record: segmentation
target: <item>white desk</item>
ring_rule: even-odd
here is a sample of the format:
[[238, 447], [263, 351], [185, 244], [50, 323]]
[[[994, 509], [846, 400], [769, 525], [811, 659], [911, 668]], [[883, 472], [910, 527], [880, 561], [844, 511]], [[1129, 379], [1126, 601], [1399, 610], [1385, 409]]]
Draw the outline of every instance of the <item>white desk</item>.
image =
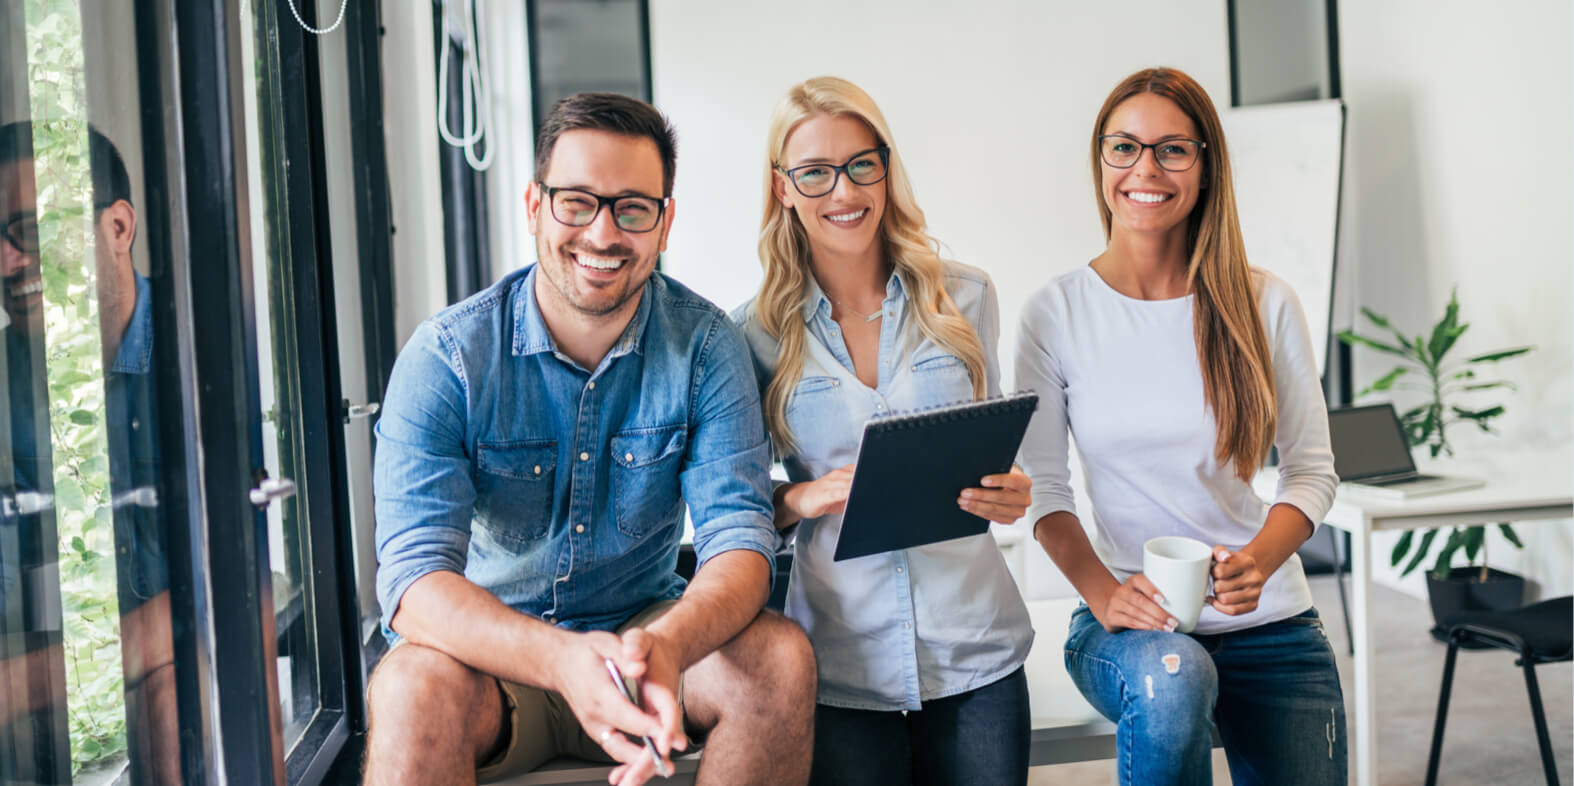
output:
[[[1372, 534], [1378, 531], [1448, 527], [1466, 525], [1574, 518], [1574, 466], [1566, 450], [1491, 454], [1476, 460], [1453, 460], [1420, 466], [1422, 472], [1473, 476], [1487, 481], [1484, 487], [1398, 502], [1370, 497], [1342, 486], [1324, 522], [1349, 533], [1352, 589], [1350, 609], [1354, 650], [1354, 709], [1353, 724], [1356, 786], [1376, 786], [1376, 726], [1374, 698], [1371, 602], [1372, 570]], [[1268, 470], [1258, 476], [1255, 485], [1260, 495], [1271, 502], [1277, 479], [1277, 470]]]

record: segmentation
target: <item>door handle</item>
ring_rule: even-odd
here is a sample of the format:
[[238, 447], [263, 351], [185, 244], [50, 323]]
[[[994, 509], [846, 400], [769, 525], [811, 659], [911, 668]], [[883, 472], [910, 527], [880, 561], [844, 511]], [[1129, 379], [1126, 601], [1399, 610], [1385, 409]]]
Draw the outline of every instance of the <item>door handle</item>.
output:
[[374, 415], [380, 411], [380, 404], [376, 402], [370, 402], [363, 404], [350, 404], [348, 399], [343, 399], [342, 403], [343, 421], [347, 424], [353, 420], [365, 418]]
[[259, 508], [265, 508], [275, 501], [288, 498], [294, 496], [296, 492], [296, 484], [288, 478], [264, 478], [257, 487], [252, 489], [249, 493], [249, 498], [252, 504]]

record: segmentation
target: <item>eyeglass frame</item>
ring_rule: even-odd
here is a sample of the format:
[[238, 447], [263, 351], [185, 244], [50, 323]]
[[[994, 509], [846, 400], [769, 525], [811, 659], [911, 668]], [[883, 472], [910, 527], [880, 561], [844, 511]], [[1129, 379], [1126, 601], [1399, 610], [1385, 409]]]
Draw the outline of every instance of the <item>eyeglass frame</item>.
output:
[[[884, 172], [881, 177], [868, 183], [859, 183], [848, 174], [849, 181], [856, 185], [867, 186], [878, 184], [889, 176], [890, 166], [890, 148], [887, 144], [860, 151], [854, 154], [840, 165], [834, 165], [822, 163], [810, 163], [787, 169], [774, 164], [774, 169], [784, 175], [802, 197], [813, 199], [825, 196], [834, 191], [841, 175], [847, 174], [847, 167], [856, 160], [872, 152], [879, 154]], [[832, 169], [834, 174], [829, 188], [818, 194], [807, 194], [793, 176], [793, 172], [816, 167], [826, 167]]]
[[[25, 256], [37, 256], [41, 251], [41, 245], [30, 250], [23, 248], [23, 244], [12, 234], [12, 227], [29, 218], [38, 223], [38, 211], [22, 211], [11, 215], [0, 227], [0, 237], [19, 253]], [[115, 201], [106, 202], [93, 204], [95, 216], [114, 204]]]
[[[537, 179], [536, 183], [543, 191], [548, 212], [558, 223], [575, 228], [587, 227], [595, 223], [604, 206], [613, 209], [613, 224], [621, 231], [633, 234], [647, 234], [660, 226], [667, 207], [671, 200], [670, 196], [659, 198], [637, 193], [611, 197], [601, 195], [581, 188], [550, 186]], [[589, 196], [597, 201], [597, 207], [589, 221], [583, 224], [572, 224], [558, 217], [553, 206], [553, 201], [556, 193], [569, 191]], [[625, 199], [638, 199], [651, 200], [657, 202], [657, 216], [651, 227], [642, 230], [630, 229], [619, 224], [616, 217], [616, 203]]]
[[[1173, 137], [1164, 139], [1159, 142], [1148, 144], [1128, 135], [1116, 133], [1117, 134], [1105, 134], [1098, 137], [1099, 142], [1100, 160], [1105, 164], [1113, 168], [1122, 169], [1128, 169], [1134, 167], [1141, 159], [1143, 154], [1149, 150], [1153, 150], [1153, 157], [1156, 165], [1168, 172], [1185, 172], [1195, 167], [1202, 157], [1202, 153], [1206, 148], [1206, 141], [1188, 137]], [[1179, 169], [1172, 169], [1162, 163], [1156, 147], [1178, 141], [1184, 141], [1196, 143], [1198, 147], [1196, 158], [1186, 167]], [[1105, 157], [1104, 141], [1109, 138], [1116, 138], [1129, 141], [1139, 146], [1139, 151], [1135, 159], [1130, 163], [1124, 166], [1113, 164]]]

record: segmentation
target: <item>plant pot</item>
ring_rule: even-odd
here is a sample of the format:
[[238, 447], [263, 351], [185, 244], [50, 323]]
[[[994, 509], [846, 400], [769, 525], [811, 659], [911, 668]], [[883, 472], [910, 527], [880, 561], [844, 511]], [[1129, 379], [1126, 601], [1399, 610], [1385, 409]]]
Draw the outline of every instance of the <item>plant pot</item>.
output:
[[1466, 567], [1453, 567], [1446, 578], [1439, 579], [1430, 571], [1426, 572], [1428, 594], [1436, 626], [1432, 631], [1434, 637], [1441, 641], [1447, 641], [1445, 622], [1461, 613], [1483, 611], [1505, 611], [1518, 608], [1523, 605], [1524, 591], [1524, 578], [1510, 572], [1489, 568], [1487, 581], [1480, 581], [1480, 568]]

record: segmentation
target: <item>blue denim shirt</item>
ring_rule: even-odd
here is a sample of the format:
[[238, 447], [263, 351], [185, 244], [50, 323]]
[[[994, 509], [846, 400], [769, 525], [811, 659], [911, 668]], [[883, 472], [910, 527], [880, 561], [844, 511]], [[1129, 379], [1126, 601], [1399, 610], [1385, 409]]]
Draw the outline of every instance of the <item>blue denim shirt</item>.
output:
[[[1026, 607], [993, 538], [987, 534], [839, 562], [832, 560], [841, 527], [840, 514], [802, 520], [798, 528], [785, 612], [808, 632], [819, 664], [819, 703], [842, 707], [875, 710], [921, 709], [921, 703], [982, 687], [1009, 675], [1024, 663], [1034, 635]], [[864, 422], [873, 416], [972, 399], [972, 382], [962, 361], [923, 336], [910, 314], [901, 275], [893, 274], [887, 284], [878, 354], [878, 382], [872, 390], [859, 381], [828, 300], [811, 276], [802, 312], [808, 331], [803, 373], [788, 406], [787, 421], [798, 443], [797, 451], [780, 457], [790, 481], [809, 481], [856, 460]], [[977, 332], [985, 350], [987, 392], [998, 395], [998, 300], [988, 275], [975, 268], [947, 262], [944, 286]], [[762, 392], [776, 367], [778, 344], [762, 327], [750, 301], [732, 314], [745, 332]]]
[[536, 266], [531, 266], [423, 322], [397, 358], [376, 432], [375, 495], [378, 597], [383, 609], [385, 635], [406, 589], [424, 574], [445, 570], [461, 573], [517, 611], [574, 630], [611, 630], [651, 603], [680, 596], [685, 584], [674, 572], [687, 502], [694, 525], [694, 543], [700, 565], [728, 549], [754, 550], [773, 564], [774, 533], [770, 500], [769, 451], [745, 345], [722, 311], [661, 273], [650, 277], [630, 325], [597, 368], [587, 371], [557, 349], [534, 299]]

